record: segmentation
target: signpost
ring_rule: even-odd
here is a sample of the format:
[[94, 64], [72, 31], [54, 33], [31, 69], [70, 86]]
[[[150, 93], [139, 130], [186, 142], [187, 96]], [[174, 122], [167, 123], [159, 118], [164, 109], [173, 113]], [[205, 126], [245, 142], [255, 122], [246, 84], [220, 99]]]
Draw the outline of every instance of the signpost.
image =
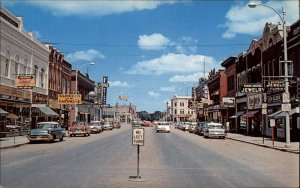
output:
[[270, 119], [270, 125], [272, 128], [272, 143], [274, 147], [274, 133], [275, 123], [275, 119]]
[[133, 146], [137, 146], [137, 176], [129, 176], [129, 181], [138, 182], [142, 182], [147, 181], [139, 176], [139, 158], [140, 146], [144, 146], [145, 133], [144, 128], [133, 128], [132, 131], [132, 144]]

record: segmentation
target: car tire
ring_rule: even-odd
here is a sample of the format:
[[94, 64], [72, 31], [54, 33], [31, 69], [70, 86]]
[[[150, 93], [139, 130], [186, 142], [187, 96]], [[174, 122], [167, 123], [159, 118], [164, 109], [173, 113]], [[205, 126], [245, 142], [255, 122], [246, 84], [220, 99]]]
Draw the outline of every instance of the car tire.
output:
[[63, 141], [63, 135], [59, 140], [59, 141]]

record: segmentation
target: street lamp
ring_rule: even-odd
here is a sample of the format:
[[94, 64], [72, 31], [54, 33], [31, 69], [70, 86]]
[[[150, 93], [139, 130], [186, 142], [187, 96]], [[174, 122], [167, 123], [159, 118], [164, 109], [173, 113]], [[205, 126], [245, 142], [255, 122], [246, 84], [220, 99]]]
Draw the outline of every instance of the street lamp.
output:
[[[271, 9], [277, 13], [280, 18], [283, 25], [283, 29], [284, 55], [284, 70], [285, 68], [284, 76], [285, 92], [284, 94], [288, 100], [285, 103], [283, 100], [283, 103], [289, 105], [290, 101], [289, 99], [290, 97], [289, 88], [288, 90], [289, 85], [288, 80], [288, 69], [287, 50], [287, 34], [286, 27], [285, 14], [286, 14], [284, 6], [282, 8], [282, 17], [281, 15], [277, 10], [270, 6], [265, 4], [256, 4], [255, 2], [251, 2], [247, 5], [251, 8], [255, 8], [257, 6], [263, 6]], [[289, 147], [290, 145], [290, 126], [289, 115], [290, 114], [286, 113], [286, 143], [285, 147]], [[281, 111], [287, 111], [285, 110], [281, 109], [283, 110]]]
[[85, 63], [81, 65], [77, 65], [76, 68], [75, 83], [75, 92], [76, 96], [75, 99], [76, 97], [75, 102], [75, 123], [77, 120], [77, 100], [78, 96], [77, 98], [78, 90], [78, 72], [81, 67], [85, 65], [95, 65], [95, 63], [93, 62], [87, 62], [89, 63]]

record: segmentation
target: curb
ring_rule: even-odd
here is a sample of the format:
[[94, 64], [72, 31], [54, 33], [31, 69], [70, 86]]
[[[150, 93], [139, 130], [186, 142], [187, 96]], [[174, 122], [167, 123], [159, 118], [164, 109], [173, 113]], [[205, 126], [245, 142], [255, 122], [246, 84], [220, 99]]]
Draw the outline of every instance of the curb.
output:
[[286, 149], [284, 148], [278, 148], [270, 146], [259, 144], [251, 142], [241, 140], [233, 138], [226, 137], [227, 139], [231, 139], [232, 140], [241, 142], [250, 144], [263, 147], [271, 149], [274, 149], [280, 151], [287, 152], [295, 154], [299, 154], [299, 149], [298, 151]]
[[[8, 146], [0, 147], [1, 151], [3, 149], [7, 149], [19, 147], [25, 145], [29, 143], [23, 143], [21, 144], [16, 144]], [[1, 188], [1, 187], [0, 186], [0, 188]]]

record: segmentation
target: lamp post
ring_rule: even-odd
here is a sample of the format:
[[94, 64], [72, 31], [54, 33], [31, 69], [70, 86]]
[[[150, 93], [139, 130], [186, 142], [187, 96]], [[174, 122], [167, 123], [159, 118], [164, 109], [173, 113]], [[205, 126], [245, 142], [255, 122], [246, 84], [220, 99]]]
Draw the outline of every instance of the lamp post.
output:
[[78, 90], [78, 72], [81, 67], [85, 65], [95, 65], [95, 63], [93, 62], [87, 62], [89, 63], [85, 63], [81, 65], [77, 65], [76, 68], [75, 83], [75, 92], [76, 96], [75, 99], [76, 97], [75, 102], [75, 110], [74, 108], [75, 114], [75, 123], [77, 120], [77, 100], [78, 96], [77, 98]]
[[[283, 105], [289, 105], [290, 101], [290, 95], [288, 87], [289, 87], [288, 78], [288, 69], [287, 50], [287, 36], [286, 25], [285, 16], [286, 12], [284, 6], [282, 8], [282, 17], [281, 15], [277, 10], [270, 6], [265, 4], [255, 4], [255, 2], [251, 2], [248, 6], [251, 8], [255, 8], [257, 6], [263, 6], [271, 9], [277, 13], [280, 18], [283, 25], [283, 36], [284, 54], [284, 67], [285, 71], [284, 74], [284, 78], [285, 92], [283, 96], [285, 95], [288, 100], [287, 101], [283, 101]], [[289, 147], [290, 145], [290, 123], [288, 111], [290, 110], [283, 110], [282, 108], [282, 111], [287, 111], [286, 116], [286, 143], [285, 147]]]

